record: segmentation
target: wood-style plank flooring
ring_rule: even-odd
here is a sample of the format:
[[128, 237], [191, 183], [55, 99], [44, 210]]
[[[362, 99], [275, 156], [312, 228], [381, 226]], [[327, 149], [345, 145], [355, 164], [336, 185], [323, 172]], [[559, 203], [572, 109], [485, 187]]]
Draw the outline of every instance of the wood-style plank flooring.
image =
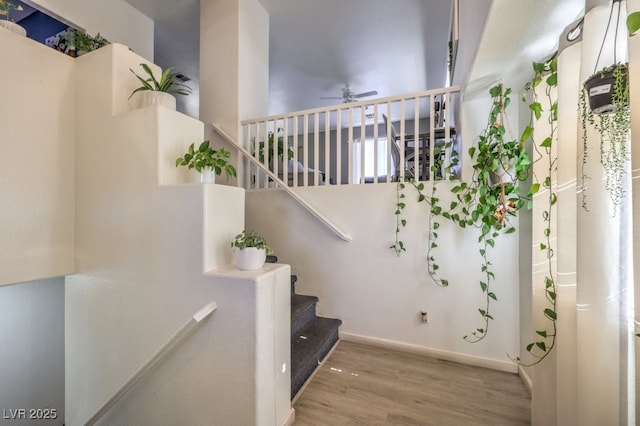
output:
[[316, 426], [329, 425], [451, 425], [456, 426], [479, 425], [530, 425], [530, 397], [520, 378], [515, 374], [486, 369], [438, 359], [345, 341], [340, 341], [333, 352], [302, 391], [294, 405], [296, 426], [312, 425]]

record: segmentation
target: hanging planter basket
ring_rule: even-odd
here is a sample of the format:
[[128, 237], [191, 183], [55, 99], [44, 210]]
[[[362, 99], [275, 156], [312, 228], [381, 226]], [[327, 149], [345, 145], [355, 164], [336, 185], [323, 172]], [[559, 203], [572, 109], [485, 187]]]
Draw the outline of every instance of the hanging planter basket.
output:
[[[592, 75], [584, 84], [590, 108], [594, 114], [606, 114], [617, 111], [618, 105], [628, 109], [628, 97], [619, 100], [615, 99], [616, 86], [624, 88], [628, 87], [628, 68], [626, 64], [616, 64]], [[619, 83], [615, 79], [620, 79]]]

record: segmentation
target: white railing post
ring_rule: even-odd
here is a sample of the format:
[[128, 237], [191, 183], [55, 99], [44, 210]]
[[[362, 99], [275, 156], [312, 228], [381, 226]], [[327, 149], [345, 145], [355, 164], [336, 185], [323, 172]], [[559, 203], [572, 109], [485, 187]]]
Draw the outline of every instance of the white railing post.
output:
[[[451, 163], [450, 149], [442, 153], [442, 165], [433, 157], [437, 138], [449, 140], [456, 130], [452, 128], [451, 103], [455, 93], [459, 93], [459, 86], [439, 89], [363, 102], [357, 102], [278, 115], [243, 122], [245, 144], [257, 160], [260, 141], [267, 147], [269, 131], [273, 131], [274, 144], [272, 148], [263, 150], [264, 163], [290, 186], [311, 186], [330, 183], [331, 176], [335, 176], [337, 186], [346, 181], [350, 184], [364, 182], [368, 179], [374, 184], [393, 181], [399, 177], [431, 180]], [[267, 187], [270, 179], [260, 167], [250, 163], [245, 169], [245, 188]], [[387, 120], [385, 132], [388, 141], [385, 155], [378, 149], [381, 137], [379, 126], [381, 112], [386, 113]], [[359, 131], [359, 156], [354, 158], [354, 134]], [[283, 138], [285, 155], [279, 159], [277, 142], [279, 137]], [[373, 175], [368, 177], [365, 162], [373, 160]], [[373, 122], [367, 122], [366, 107], [373, 107]], [[290, 146], [293, 150], [292, 171], [288, 169], [289, 159], [287, 153]], [[408, 160], [413, 160], [413, 176], [408, 175]], [[429, 118], [429, 125], [423, 125], [420, 119]], [[386, 163], [386, 179], [382, 175], [382, 167]], [[399, 156], [399, 166], [396, 171], [393, 165]], [[367, 137], [373, 137], [373, 144], [367, 145]], [[407, 148], [407, 143], [413, 140], [413, 147]], [[359, 167], [357, 177], [354, 169], [355, 165]], [[326, 134], [320, 139], [321, 130]], [[393, 147], [393, 143], [397, 144], [398, 151]], [[395, 132], [397, 140], [391, 137]], [[319, 148], [322, 141], [325, 148]], [[436, 114], [436, 104], [440, 108]], [[358, 107], [360, 114], [355, 116]], [[359, 128], [354, 132], [354, 125]], [[320, 181], [323, 174], [324, 182]]]
[[296, 192], [292, 189], [266, 166], [253, 156], [248, 151], [226, 132], [216, 124], [212, 124], [213, 129], [236, 149], [239, 153], [256, 166], [266, 175], [267, 179], [270, 178], [295, 200], [338, 236], [345, 241], [351, 241], [352, 237], [347, 233], [343, 231]]

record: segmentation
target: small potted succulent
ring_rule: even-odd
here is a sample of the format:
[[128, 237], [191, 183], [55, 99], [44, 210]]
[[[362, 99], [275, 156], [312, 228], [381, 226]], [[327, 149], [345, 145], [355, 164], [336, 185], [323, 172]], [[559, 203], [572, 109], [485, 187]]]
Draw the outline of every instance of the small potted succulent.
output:
[[150, 66], [142, 62], [140, 65], [148, 76], [147, 78], [142, 77], [137, 74], [131, 69], [130, 70], [141, 83], [141, 86], [135, 89], [130, 95], [129, 100], [138, 92], [138, 108], [154, 105], [161, 105], [171, 109], [175, 110], [176, 106], [176, 98], [172, 95], [189, 95], [191, 92], [191, 88], [184, 84], [176, 81], [178, 74], [171, 72], [175, 67], [169, 67], [162, 71], [160, 79], [156, 79]]
[[184, 166], [191, 170], [195, 170], [198, 174], [198, 180], [203, 183], [215, 183], [215, 176], [221, 174], [224, 169], [227, 179], [236, 176], [236, 169], [227, 161], [230, 157], [230, 152], [224, 149], [213, 149], [210, 145], [210, 141], [205, 139], [196, 150], [194, 142], [190, 145], [187, 151], [183, 156], [176, 159], [176, 167]]
[[0, 26], [20, 35], [26, 36], [26, 30], [21, 26], [10, 20], [10, 12], [12, 9], [18, 11], [22, 11], [23, 7], [7, 1], [5, 0], [0, 0], [0, 17], [4, 17], [4, 19], [0, 18]]
[[230, 244], [235, 250], [235, 262], [237, 267], [242, 270], [255, 270], [260, 268], [264, 265], [267, 255], [273, 252], [272, 248], [268, 244], [265, 239], [254, 231], [243, 230], [242, 233], [238, 234]]

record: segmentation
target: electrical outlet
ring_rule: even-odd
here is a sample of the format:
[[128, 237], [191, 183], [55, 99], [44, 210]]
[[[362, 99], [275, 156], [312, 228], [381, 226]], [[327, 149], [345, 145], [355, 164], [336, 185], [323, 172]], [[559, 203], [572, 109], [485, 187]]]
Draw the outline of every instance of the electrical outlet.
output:
[[421, 322], [427, 324], [429, 322], [428, 317], [428, 312], [426, 311], [421, 311], [420, 314], [421, 318]]

